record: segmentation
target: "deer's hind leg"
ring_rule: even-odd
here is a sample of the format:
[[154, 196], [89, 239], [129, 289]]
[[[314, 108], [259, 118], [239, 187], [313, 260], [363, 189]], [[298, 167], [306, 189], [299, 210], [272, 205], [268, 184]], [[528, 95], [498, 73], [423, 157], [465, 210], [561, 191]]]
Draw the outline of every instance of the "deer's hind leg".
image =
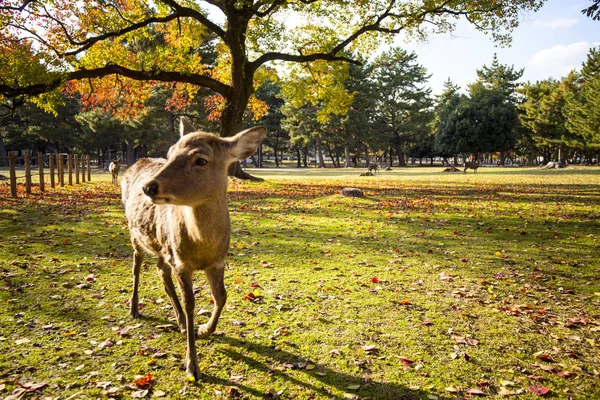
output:
[[161, 280], [177, 318], [179, 328], [182, 333], [186, 334], [186, 322], [185, 315], [178, 297], [176, 291], [172, 278], [172, 268], [166, 263], [162, 257], [159, 257], [157, 265], [158, 274]]
[[205, 338], [215, 331], [220, 315], [226, 302], [227, 296], [226, 289], [224, 283], [224, 271], [225, 267], [224, 263], [221, 263], [204, 271], [210, 286], [214, 302], [214, 307], [212, 315], [207, 323], [198, 327], [198, 338]]

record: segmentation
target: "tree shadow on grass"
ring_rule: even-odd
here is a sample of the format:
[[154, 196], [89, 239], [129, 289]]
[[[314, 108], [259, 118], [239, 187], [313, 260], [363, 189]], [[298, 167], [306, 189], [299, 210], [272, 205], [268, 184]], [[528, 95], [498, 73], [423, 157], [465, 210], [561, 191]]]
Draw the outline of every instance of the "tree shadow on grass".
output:
[[[228, 348], [218, 350], [223, 354], [231, 359], [263, 374], [274, 375], [302, 390], [310, 398], [355, 398], [363, 398], [409, 400], [426, 398], [431, 393], [418, 389], [413, 391], [401, 383], [387, 382], [379, 382], [372, 380], [364, 380], [360, 377], [340, 372], [316, 363], [298, 354], [268, 346], [227, 336], [220, 336], [215, 338], [215, 342], [227, 345]], [[222, 385], [235, 386], [250, 395], [268, 398], [268, 396], [256, 389], [249, 386], [212, 376], [205, 376], [205, 379], [213, 383]], [[337, 396], [332, 393], [335, 388], [349, 396]], [[451, 398], [435, 393], [436, 398], [443, 400]], [[304, 369], [309, 364], [316, 365], [316, 368], [310, 370]], [[255, 357], [242, 353], [248, 352], [255, 353]], [[299, 367], [303, 363], [303, 368]]]

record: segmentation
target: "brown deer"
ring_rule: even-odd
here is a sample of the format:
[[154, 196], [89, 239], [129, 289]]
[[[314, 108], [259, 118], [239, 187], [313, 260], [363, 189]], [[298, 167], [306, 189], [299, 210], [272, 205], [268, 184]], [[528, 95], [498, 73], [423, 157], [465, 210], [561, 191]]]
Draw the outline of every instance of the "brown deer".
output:
[[368, 172], [373, 173], [375, 174], [379, 172], [379, 165], [376, 163], [372, 163], [367, 166], [368, 170]]
[[[186, 119], [182, 118], [180, 124], [181, 139], [169, 149], [167, 159], [145, 158], [138, 161], [125, 172], [122, 181], [122, 196], [128, 221], [133, 249], [133, 290], [129, 312], [133, 318], [138, 317], [138, 292], [140, 268], [143, 260], [143, 251], [158, 256], [158, 272], [177, 318], [179, 328], [187, 337], [186, 372], [192, 378], [198, 381], [200, 374], [195, 344], [196, 334], [194, 327], [194, 295], [192, 277], [194, 271], [202, 269], [209, 283], [214, 302], [214, 309], [208, 323], [200, 326], [197, 332], [198, 337], [203, 338], [214, 332], [227, 297], [223, 279], [230, 238], [230, 224], [227, 203], [228, 168], [231, 162], [244, 159], [253, 154], [266, 134], [266, 128], [260, 126], [245, 130], [230, 138], [221, 138], [212, 134], [197, 131]], [[182, 296], [182, 305], [176, 293], [172, 275], [174, 275]]]
[[109, 165], [109, 172], [111, 173], [112, 177], [112, 184], [114, 185], [118, 185], [118, 176], [120, 168], [120, 159], [116, 159], [118, 160], [112, 160], [112, 161]]
[[464, 169], [463, 171], [465, 175], [467, 170], [468, 169], [470, 168], [474, 170], [474, 173], [477, 173], [477, 169], [478, 169], [480, 165], [478, 161], [474, 161], [470, 162], [469, 161], [465, 161], [464, 165]]

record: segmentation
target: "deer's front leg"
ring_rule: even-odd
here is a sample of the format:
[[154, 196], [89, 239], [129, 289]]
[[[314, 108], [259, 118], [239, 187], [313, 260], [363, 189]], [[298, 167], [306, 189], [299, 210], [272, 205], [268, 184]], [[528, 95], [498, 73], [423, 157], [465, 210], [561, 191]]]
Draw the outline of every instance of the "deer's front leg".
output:
[[194, 312], [194, 298], [192, 276], [192, 271], [186, 271], [183, 267], [177, 271], [177, 279], [180, 290], [182, 294], [183, 304], [183, 309], [185, 313], [186, 325], [187, 348], [186, 361], [186, 373], [196, 381], [200, 379], [200, 373], [195, 345]]
[[198, 338], [205, 338], [215, 331], [219, 318], [227, 299], [227, 295], [224, 283], [224, 274], [225, 264], [221, 263], [213, 267], [204, 270], [205, 274], [210, 286], [214, 302], [214, 307], [212, 315], [207, 323], [199, 326], [198, 333]]
[[157, 264], [158, 274], [162, 282], [171, 304], [175, 312], [179, 327], [180, 331], [184, 334], [186, 334], [186, 321], [185, 314], [183, 310], [179, 300], [177, 296], [176, 290], [172, 278], [172, 271], [170, 265], [167, 264], [162, 257], [160, 257]]
[[130, 314], [132, 318], [138, 318], [139, 316], [138, 302], [139, 302], [138, 296], [139, 280], [140, 271], [141, 265], [143, 261], [143, 254], [140, 248], [134, 243], [133, 244], [134, 251], [133, 258], [132, 274], [133, 276], [133, 289], [132, 296], [130, 300]]

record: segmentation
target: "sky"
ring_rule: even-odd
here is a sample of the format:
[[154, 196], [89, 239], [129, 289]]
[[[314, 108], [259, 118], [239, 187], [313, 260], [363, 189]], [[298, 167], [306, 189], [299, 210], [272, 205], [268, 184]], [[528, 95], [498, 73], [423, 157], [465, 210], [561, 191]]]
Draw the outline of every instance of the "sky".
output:
[[395, 44], [417, 54], [418, 62], [424, 66], [432, 76], [428, 82], [435, 95], [443, 91], [443, 83], [450, 77], [453, 82], [464, 88], [477, 79], [476, 70], [485, 65], [490, 66], [495, 52], [501, 64], [512, 65], [517, 69], [524, 68], [522, 82], [542, 80], [551, 77], [558, 79], [565, 76], [573, 69], [580, 69], [582, 63], [586, 60], [590, 47], [600, 47], [600, 21], [595, 21], [581, 14], [581, 10], [592, 4], [591, 0], [548, 0], [539, 12], [524, 14], [519, 26], [513, 33], [512, 45], [507, 48], [497, 47], [489, 36], [479, 32], [467, 23], [461, 23], [455, 32], [448, 34], [431, 36], [426, 43], [407, 43], [397, 40]]

